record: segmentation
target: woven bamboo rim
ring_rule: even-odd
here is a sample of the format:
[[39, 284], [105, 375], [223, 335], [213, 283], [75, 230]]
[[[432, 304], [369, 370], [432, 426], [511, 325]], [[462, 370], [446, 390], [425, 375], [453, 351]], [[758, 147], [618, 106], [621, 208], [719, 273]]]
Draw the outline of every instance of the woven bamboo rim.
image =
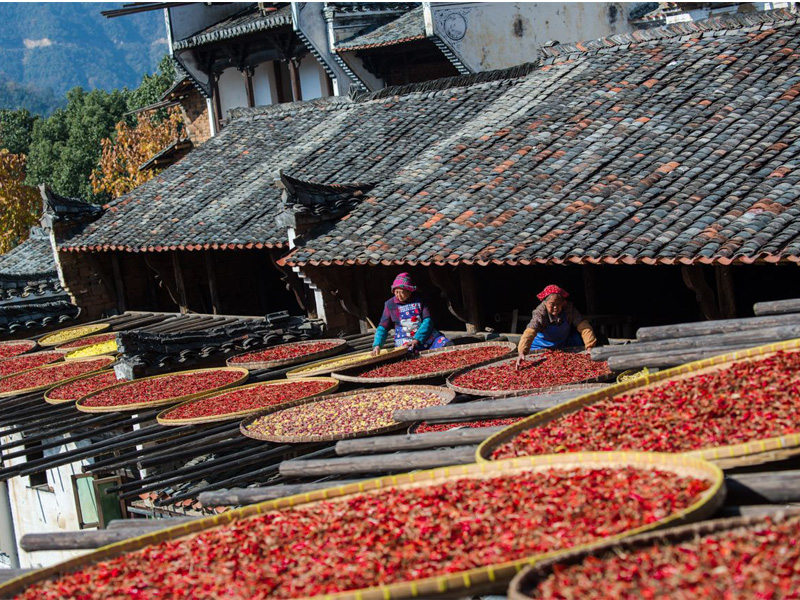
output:
[[[682, 379], [726, 368], [732, 363], [751, 358], [759, 359], [767, 357], [779, 351], [800, 351], [800, 338], [778, 343], [756, 347], [688, 363], [677, 367], [655, 373], [649, 373], [640, 378], [612, 385], [606, 388], [582, 396], [536, 414], [512, 425], [492, 436], [480, 444], [476, 452], [476, 458], [478, 462], [491, 460], [492, 452], [524, 431], [547, 423], [560, 417], [602, 400], [633, 390], [641, 390], [672, 379]], [[769, 453], [800, 446], [800, 432], [777, 437], [691, 451], [684, 454], [712, 461], [725, 461], [726, 467], [731, 467], [750, 464], [759, 464], [771, 460]], [[760, 455], [763, 460], [749, 464], [750, 455]]]
[[226, 361], [226, 365], [230, 367], [239, 367], [251, 370], [264, 369], [282, 367], [308, 362], [337, 354], [343, 350], [348, 341], [341, 339], [313, 339], [286, 343], [262, 349], [263, 350], [270, 350], [284, 346], [295, 345], [318, 343], [323, 342], [336, 342], [336, 345], [325, 350], [290, 358], [268, 361], [258, 361], [243, 363], [234, 363], [233, 361], [238, 357], [253, 353], [259, 351], [250, 351], [231, 357]]
[[[105, 356], [118, 356], [118, 348], [116, 347], [112, 350], [108, 350], [104, 352], [99, 352], [95, 354], [88, 354], [80, 356], [74, 356], [74, 354], [80, 351], [85, 351], [96, 344], [79, 348], [78, 348], [73, 351], [69, 352], [64, 355], [64, 361], [72, 361], [83, 358]], [[96, 346], [101, 346], [97, 343]]]
[[[98, 390], [79, 399], [76, 403], [76, 407], [79, 411], [91, 413], [131, 411], [175, 404], [194, 399], [211, 391], [220, 391], [243, 383], [249, 375], [247, 368], [221, 367], [219, 368], [212, 368], [188, 370], [147, 377], [131, 381], [126, 381]], [[240, 373], [240, 377], [235, 381], [222, 385], [211, 390], [204, 390], [198, 393], [146, 402], [113, 406], [86, 406], [82, 403], [96, 395], [109, 389], [127, 386], [143, 381], [169, 377], [191, 373], [211, 371], [234, 371]]]
[[374, 390], [358, 390], [294, 401], [290, 402], [278, 407], [272, 407], [250, 417], [243, 421], [240, 426], [241, 433], [248, 437], [262, 441], [282, 443], [297, 443], [335, 441], [379, 434], [402, 429], [404, 425], [398, 422], [386, 426], [352, 431], [346, 434], [307, 436], [292, 436], [264, 435], [257, 432], [248, 430], [247, 427], [260, 418], [289, 408], [335, 398], [343, 398], [363, 394], [379, 393], [384, 391], [433, 392], [444, 400], [439, 405], [449, 404], [455, 397], [455, 393], [439, 386], [415, 385], [408, 386], [391, 386]]
[[[99, 356], [71, 360], [69, 364], [91, 361], [96, 361], [102, 359], [106, 359], [106, 364], [93, 371], [61, 380], [56, 383], [49, 383], [29, 388], [0, 392], [0, 398], [4, 398], [48, 389], [69, 383], [86, 375], [96, 374], [106, 368], [117, 359], [115, 357]], [[18, 376], [22, 373], [45, 370], [55, 368], [63, 367], [66, 363], [57, 361], [42, 366], [15, 373], [6, 377], [0, 378], [0, 382], [12, 377]]]
[[[107, 336], [111, 332], [107, 332], [100, 334], [95, 334], [85, 337], [81, 338], [77, 338], [77, 340], [72, 340], [55, 347], [55, 350], [63, 352], [68, 353], [75, 350], [81, 349], [99, 342], [91, 341], [97, 338]], [[64, 347], [68, 344], [70, 344], [78, 340], [89, 342], [76, 347]]]
[[[23, 340], [13, 340], [0, 342], [0, 348], [7, 346], [22, 345], [27, 346], [26, 350], [14, 355], [6, 357], [6, 359], [22, 355], [28, 352], [37, 346], [37, 342], [33, 340], [21, 339]], [[0, 359], [1, 360], [6, 360], [4, 359]]]
[[[292, 380], [280, 380], [256, 383], [221, 391], [215, 391], [204, 394], [196, 398], [167, 409], [157, 415], [157, 422], [162, 425], [172, 426], [226, 421], [244, 417], [262, 410], [264, 407], [192, 418], [176, 419], [168, 419], [168, 413], [183, 407], [214, 396], [223, 396], [227, 394], [253, 388], [288, 385], [294, 383], [325, 381], [329, 383], [329, 387], [323, 391], [296, 399], [302, 400], [308, 399], [331, 393], [338, 388], [340, 382], [331, 378], [297, 378]], [[274, 408], [285, 408], [293, 400], [275, 405]]]
[[[376, 384], [399, 383], [421, 380], [432, 379], [452, 374], [457, 369], [445, 369], [435, 372], [404, 376], [367, 378], [347, 374], [352, 371], [364, 367], [358, 367], [354, 369], [349, 368], [342, 371], [332, 373], [333, 377], [342, 381], [369, 385]], [[483, 343], [467, 344], [419, 352], [420, 357], [443, 353], [488, 347], [503, 347], [507, 350], [503, 355], [476, 363], [472, 367], [482, 366], [496, 361], [503, 356], [510, 354], [516, 349], [516, 345], [511, 342], [481, 342]]]
[[[578, 564], [589, 557], [602, 559], [615, 557], [657, 544], [668, 545], [677, 544], [716, 534], [737, 530], [746, 531], [763, 527], [768, 518], [762, 517], [738, 517], [708, 521], [675, 527], [604, 543], [589, 548], [570, 550], [559, 555], [546, 558], [532, 566], [527, 567], [512, 580], [508, 590], [508, 600], [532, 600], [531, 592], [553, 573], [554, 567], [564, 567]], [[800, 509], [788, 509], [769, 516], [769, 520], [774, 524], [800, 518]]]
[[407, 353], [406, 348], [396, 348], [380, 352], [382, 353], [375, 357], [370, 356], [370, 351], [364, 351], [341, 355], [334, 358], [328, 358], [305, 365], [286, 373], [287, 378], [311, 377], [331, 374], [339, 367], [336, 363], [349, 357], [363, 356], [363, 359], [346, 365], [347, 369], [356, 368], [376, 364], [398, 358]]
[[[94, 324], [78, 326], [57, 331], [46, 335], [37, 342], [41, 347], [46, 347], [62, 345], [81, 338], [96, 334], [109, 328], [111, 324], [105, 323], [97, 323], [99, 324]], [[69, 338], [52, 342], [47, 340], [59, 335], [60, 335], [73, 330], [77, 332], [80, 330], [87, 330], [85, 333]]]
[[[98, 375], [113, 371], [109, 369], [101, 369], [101, 370], [77, 377], [68, 382], [63, 382], [49, 388], [44, 395], [44, 399], [47, 403], [56, 405], [57, 404], [63, 404], [75, 402], [77, 399], [59, 399], [51, 398], [49, 395], [60, 387], [88, 378]], [[96, 358], [95, 356], [90, 358]]]
[[[389, 488], [425, 487], [463, 478], [486, 478], [503, 474], [554, 469], [628, 467], [663, 470], [710, 481], [711, 485], [694, 504], [659, 521], [607, 538], [613, 540], [677, 524], [700, 520], [714, 514], [724, 499], [723, 473], [715, 465], [689, 456], [655, 453], [599, 452], [516, 458], [497, 462], [447, 467], [373, 479], [251, 505], [112, 544], [84, 555], [10, 580], [0, 586], [0, 597], [8, 597], [23, 591], [27, 586], [155, 544], [188, 536], [249, 517], [272, 511], [313, 504], [325, 500], [336, 500], [352, 494], [372, 493]], [[505, 589], [511, 578], [528, 565], [536, 563], [545, 557], [563, 554], [567, 551], [557, 551], [440, 576], [327, 595], [315, 596], [312, 600], [395, 600], [403, 598], [420, 598], [471, 595]], [[598, 542], [572, 548], [568, 551], [596, 546]]]
[[[458, 393], [470, 395], [492, 397], [503, 397], [513, 394], [521, 395], [525, 394], [538, 393], [544, 390], [555, 391], [551, 389], [559, 386], [547, 386], [507, 390], [482, 390], [475, 388], [470, 388], [459, 386], [454, 383], [455, 379], [468, 372], [488, 367], [500, 366], [514, 362], [518, 359], [516, 357], [492, 362], [484, 365], [468, 367], [455, 372], [447, 378], [446, 385]], [[609, 374], [575, 381], [561, 385], [565, 386], [579, 384], [601, 383], [613, 379], [613, 375], [610, 371]]]

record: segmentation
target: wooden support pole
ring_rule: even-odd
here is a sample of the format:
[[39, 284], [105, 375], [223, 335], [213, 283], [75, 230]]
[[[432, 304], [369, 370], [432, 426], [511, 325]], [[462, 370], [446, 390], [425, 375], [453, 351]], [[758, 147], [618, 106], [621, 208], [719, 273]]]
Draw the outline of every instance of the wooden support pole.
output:
[[475, 459], [476, 445], [444, 450], [436, 450], [326, 459], [285, 461], [279, 465], [279, 474], [289, 477], [319, 477], [323, 476], [395, 472], [400, 472], [472, 463]]
[[355, 483], [360, 480], [337, 480], [333, 481], [299, 484], [282, 484], [265, 487], [245, 488], [236, 488], [225, 491], [202, 492], [197, 499], [205, 506], [231, 506], [252, 504], [306, 493], [322, 489], [337, 488], [351, 483]]
[[382, 453], [400, 451], [412, 451], [442, 447], [447, 447], [479, 444], [493, 434], [503, 429], [503, 426], [493, 427], [456, 429], [449, 431], [389, 436], [381, 436], [339, 441], [335, 447], [337, 455], [344, 455], [374, 453]]
[[368, 317], [368, 304], [366, 288], [366, 278], [365, 269], [368, 267], [356, 266], [354, 269], [353, 276], [355, 280], [356, 300], [362, 316], [359, 320], [359, 329], [361, 333], [366, 333], [371, 327]]
[[716, 284], [720, 317], [727, 319], [731, 319], [736, 317], [737, 312], [736, 308], [734, 284], [733, 283], [733, 268], [729, 266], [716, 265], [715, 268]]
[[274, 76], [276, 91], [276, 98], [278, 103], [283, 103], [288, 101], [284, 93], [283, 74], [281, 70], [281, 61], [272, 61]]
[[586, 312], [589, 314], [594, 314], [598, 313], [597, 291], [597, 276], [596, 267], [592, 265], [583, 265], [582, 271], [586, 302]]
[[154, 276], [155, 272], [149, 265], [147, 259], [143, 253], [141, 257], [142, 265], [142, 273], [144, 273], [145, 282], [148, 306], [148, 309], [158, 311], [160, 308], [159, 296], [156, 281]]
[[696, 322], [659, 326], [640, 328], [636, 334], [637, 342], [645, 342], [688, 337], [733, 333], [741, 331], [755, 330], [782, 326], [800, 325], [800, 313], [791, 313], [787, 314], [774, 315], [746, 318]]
[[480, 329], [480, 317], [477, 286], [475, 280], [474, 267], [470, 265], [459, 265], [459, 272], [461, 283], [461, 291], [463, 303], [467, 318], [466, 330], [468, 334], [477, 333]]
[[253, 81], [253, 77], [254, 71], [252, 67], [245, 67], [242, 71], [245, 81], [245, 87], [248, 105], [251, 108], [255, 106], [254, 88]]
[[219, 73], [212, 73], [211, 77], [212, 87], [212, 103], [214, 111], [214, 115], [213, 116], [216, 122], [215, 129], [218, 133], [221, 128], [222, 120], [223, 118], [221, 106], [221, 101], [219, 85]]
[[726, 475], [725, 484], [727, 490], [726, 503], [744, 505], [770, 503], [793, 503], [800, 502], [800, 470], [789, 470], [787, 471], [761, 472]]
[[214, 264], [214, 257], [210, 251], [207, 251], [204, 256], [210, 296], [212, 308], [212, 314], [216, 315], [221, 313], [221, 307], [218, 290], [218, 286], [215, 267]]
[[706, 319], [719, 319], [720, 317], [715, 296], [713, 291], [706, 281], [703, 273], [702, 266], [694, 265], [689, 266], [682, 266], [681, 271], [684, 283], [689, 289], [695, 293], [696, 299]]
[[299, 61], [296, 59], [288, 59], [288, 66], [292, 96], [292, 100], [296, 102], [298, 101], [302, 101], [302, 93], [299, 72]]
[[790, 313], [800, 313], [800, 299], [787, 299], [789, 300], [759, 302], [754, 305], [754, 314], [758, 316], [783, 314]]
[[111, 259], [115, 288], [117, 299], [117, 308], [120, 313], [126, 312], [126, 295], [124, 281], [122, 275], [119, 254], [116, 252], [111, 252]]
[[[59, 550], [92, 549], [97, 548], [152, 532], [159, 528], [147, 527], [136, 527], [99, 530], [67, 531], [61, 532], [33, 533], [24, 535], [20, 540], [20, 547], [27, 552]], [[165, 528], [171, 526], [165, 524], [160, 527]], [[161, 521], [168, 521], [171, 519], [161, 519]]]
[[455, 421], [476, 420], [486, 418], [500, 418], [522, 416], [527, 416], [555, 406], [596, 389], [600, 389], [605, 386], [600, 384], [590, 386], [586, 386], [581, 389], [537, 395], [436, 406], [432, 406], [420, 409], [412, 409], [395, 411], [393, 418], [399, 422], [434, 421]]
[[186, 291], [180, 261], [179, 255], [177, 251], [173, 251], [171, 254], [174, 273], [177, 293], [178, 295], [179, 309], [182, 314], [188, 313], [188, 306]]
[[201, 517], [169, 517], [167, 518], [139, 519], [116, 519], [109, 522], [107, 526], [107, 530], [147, 528], [154, 530], [166, 528], [181, 524], [185, 524], [196, 520]]
[[721, 507], [715, 515], [720, 518], [743, 517], [763, 517], [775, 514], [779, 512], [796, 509], [796, 506], [784, 504], [761, 504], [757, 505], [726, 505]]

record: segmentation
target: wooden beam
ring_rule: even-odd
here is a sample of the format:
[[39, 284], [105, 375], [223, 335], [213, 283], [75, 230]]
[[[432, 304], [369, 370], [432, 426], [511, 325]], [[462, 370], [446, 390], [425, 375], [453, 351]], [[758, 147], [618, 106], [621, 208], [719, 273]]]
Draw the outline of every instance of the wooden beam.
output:
[[212, 87], [212, 103], [214, 111], [214, 117], [216, 122], [215, 131], [220, 132], [221, 124], [223, 118], [222, 114], [220, 93], [219, 84], [219, 73], [212, 73], [211, 77]]
[[245, 88], [247, 97], [248, 107], [253, 108], [255, 104], [253, 77], [254, 72], [253, 67], [245, 67], [242, 71], [245, 81]]
[[202, 517], [170, 517], [166, 518], [140, 519], [118, 519], [110, 521], [107, 526], [107, 530], [127, 529], [148, 528], [155, 530], [170, 527], [181, 524], [185, 524], [196, 520]]
[[379, 436], [339, 441], [335, 448], [338, 455], [393, 452], [398, 451], [411, 451], [435, 448], [479, 444], [493, 434], [503, 429], [503, 426], [493, 427], [454, 429], [449, 431], [387, 436]]
[[188, 312], [188, 305], [186, 292], [181, 265], [180, 264], [180, 258], [177, 251], [173, 251], [171, 254], [174, 273], [177, 293], [178, 293], [179, 311], [184, 314]]
[[212, 314], [216, 315], [221, 313], [221, 305], [219, 297], [217, 280], [215, 267], [214, 264], [214, 257], [211, 251], [207, 251], [204, 256], [212, 310]]
[[460, 265], [458, 269], [460, 277], [462, 301], [467, 315], [467, 322], [466, 329], [467, 333], [477, 333], [480, 329], [480, 317], [477, 284], [476, 286], [474, 271], [475, 267], [471, 265]]
[[20, 540], [20, 547], [27, 552], [59, 550], [90, 549], [97, 548], [149, 533], [153, 531], [153, 527], [124, 528], [115, 529], [71, 531], [25, 534]]
[[733, 278], [733, 268], [729, 266], [716, 265], [715, 270], [716, 283], [720, 317], [727, 319], [735, 318], [737, 314]]
[[800, 313], [800, 298], [798, 299], [792, 299], [776, 301], [769, 301], [756, 303], [754, 306], [754, 312], [756, 316], [770, 315], [774, 315], [790, 313]]
[[711, 321], [705, 321], [659, 326], [640, 328], [636, 335], [638, 341], [653, 341], [696, 336], [702, 336], [731, 333], [742, 331], [792, 325], [800, 325], [800, 314], [796, 313], [769, 315], [757, 317]]
[[745, 473], [725, 476], [726, 494], [726, 503], [735, 504], [791, 503], [800, 502], [800, 470], [790, 470], [786, 471]]
[[414, 470], [473, 463], [477, 446], [466, 446], [453, 449], [398, 453], [326, 459], [285, 461], [279, 465], [279, 474], [289, 477], [318, 477], [330, 475], [343, 475], [394, 472], [405, 472]]
[[725, 505], [720, 508], [715, 516], [720, 518], [743, 517], [761, 517], [773, 515], [779, 512], [796, 509], [796, 506], [785, 504], [761, 504], [757, 505]]
[[283, 74], [281, 70], [281, 61], [272, 61], [275, 81], [276, 93], [276, 98], [278, 103], [283, 103], [288, 101], [285, 95], [283, 87]]
[[117, 308], [120, 313], [126, 312], [126, 295], [124, 281], [122, 276], [119, 253], [115, 252], [111, 252], [111, 259], [115, 288], [117, 299]]
[[302, 101], [302, 93], [299, 72], [299, 62], [296, 58], [287, 60], [290, 77], [290, 81], [292, 96], [292, 100], [296, 102], [298, 101]]
[[419, 409], [412, 409], [395, 411], [393, 418], [399, 422], [434, 421], [459, 421], [525, 416], [550, 408], [577, 397], [606, 386], [602, 384], [597, 384], [580, 389], [537, 395], [532, 395], [492, 400], [488, 400], [428, 407]]
[[306, 493], [322, 489], [334, 488], [356, 482], [360, 480], [337, 480], [333, 481], [298, 484], [281, 484], [265, 487], [243, 488], [236, 488], [224, 491], [202, 492], [197, 499], [205, 506], [231, 506], [252, 504]]
[[711, 320], [720, 318], [714, 293], [706, 281], [703, 273], [702, 266], [694, 265], [689, 266], [682, 266], [681, 271], [684, 283], [693, 292], [705, 318]]

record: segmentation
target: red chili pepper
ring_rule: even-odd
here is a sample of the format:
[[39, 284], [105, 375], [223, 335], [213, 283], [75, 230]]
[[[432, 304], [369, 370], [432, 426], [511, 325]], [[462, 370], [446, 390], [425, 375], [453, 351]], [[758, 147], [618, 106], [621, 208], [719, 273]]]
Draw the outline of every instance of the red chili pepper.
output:
[[326, 340], [324, 341], [303, 341], [284, 344], [264, 350], [245, 354], [234, 357], [228, 362], [232, 365], [259, 362], [268, 362], [300, 357], [325, 351], [337, 346], [341, 343], [337, 340]]
[[37, 367], [63, 359], [63, 353], [56, 351], [44, 351], [0, 360], [0, 377], [4, 377], [29, 369]]
[[0, 342], [0, 360], [10, 358], [24, 353], [35, 347], [36, 343], [29, 340], [24, 340], [17, 342]]
[[273, 511], [209, 530], [183, 540], [166, 541], [30, 587], [18, 597], [29, 600], [65, 598], [97, 599], [142, 597], [153, 598], [297, 598], [384, 585], [462, 571], [583, 544], [658, 521], [693, 504], [709, 486], [707, 482], [667, 472], [630, 468], [581, 468], [455, 480], [431, 486], [382, 490], [280, 511]]
[[108, 341], [115, 339], [116, 333], [106, 333], [104, 334], [100, 334], [83, 338], [58, 346], [59, 349], [74, 349], [83, 347]]
[[385, 365], [362, 370], [355, 376], [365, 379], [413, 376], [443, 372], [450, 372], [494, 358], [502, 356], [508, 353], [507, 348], [500, 346], [488, 346], [484, 347], [445, 351], [407, 359]]
[[109, 386], [126, 381], [126, 379], [117, 379], [116, 374], [112, 371], [101, 373], [84, 377], [75, 381], [53, 388], [47, 392], [47, 396], [52, 400], [71, 401], [75, 401], [84, 396]]
[[0, 382], [0, 393], [19, 391], [46, 386], [55, 385], [61, 382], [102, 368], [108, 365], [110, 361], [103, 359], [79, 361], [72, 361], [64, 363], [44, 366], [3, 378]]
[[457, 422], [449, 423], [434, 424], [423, 422], [413, 430], [420, 434], [425, 433], [447, 431], [456, 427], [469, 428], [478, 428], [489, 427], [506, 426], [518, 421], [525, 417], [516, 417], [518, 418], [495, 419], [490, 419], [474, 421]]

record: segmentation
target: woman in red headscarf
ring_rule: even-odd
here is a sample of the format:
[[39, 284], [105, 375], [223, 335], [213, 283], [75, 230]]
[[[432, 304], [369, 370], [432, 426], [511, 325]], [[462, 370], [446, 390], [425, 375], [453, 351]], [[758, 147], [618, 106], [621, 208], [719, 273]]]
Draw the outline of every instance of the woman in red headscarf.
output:
[[597, 340], [590, 324], [568, 299], [569, 293], [555, 285], [549, 285], [536, 296], [541, 302], [533, 311], [531, 320], [525, 330], [518, 345], [518, 356], [517, 365], [521, 364], [525, 357], [531, 350], [544, 349], [551, 349], [583, 345], [588, 350], [597, 345]]
[[386, 301], [382, 315], [374, 337], [372, 354], [377, 355], [386, 339], [390, 328], [394, 327], [394, 335], [395, 347], [408, 347], [410, 351], [431, 349], [452, 345], [451, 341], [435, 329], [427, 305], [418, 293], [417, 289], [408, 273], [400, 273], [395, 279], [391, 287], [394, 296]]

